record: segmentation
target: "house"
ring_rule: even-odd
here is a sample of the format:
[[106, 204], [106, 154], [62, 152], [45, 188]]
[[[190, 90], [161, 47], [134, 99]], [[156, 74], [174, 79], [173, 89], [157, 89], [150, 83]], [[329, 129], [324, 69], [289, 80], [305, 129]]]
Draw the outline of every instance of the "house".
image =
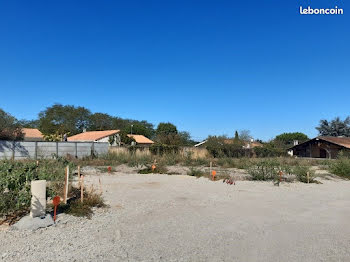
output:
[[146, 147], [151, 145], [155, 143], [154, 142], [148, 138], [142, 135], [136, 135], [128, 134], [129, 139], [130, 138], [133, 138], [135, 140], [136, 144], [140, 146], [144, 146]]
[[120, 139], [119, 134], [120, 130], [107, 130], [103, 131], [87, 131], [67, 138], [68, 141], [93, 142], [107, 142], [111, 145], [118, 145], [118, 143]]
[[294, 146], [290, 148], [288, 154], [299, 157], [323, 158], [336, 158], [340, 151], [350, 151], [350, 137], [340, 137], [322, 136], [317, 137], [299, 144], [297, 141], [294, 142]]
[[[263, 145], [259, 142], [252, 139], [249, 141], [244, 141], [244, 145], [242, 147], [245, 149], [251, 149], [257, 147], [262, 147]], [[201, 142], [194, 145], [194, 147], [200, 147], [204, 145], [205, 145], [206, 142], [207, 144], [207, 140], [205, 140]], [[234, 142], [234, 140], [232, 139], [224, 139], [223, 143], [228, 144], [233, 144]]]
[[44, 141], [44, 139], [43, 135], [38, 129], [32, 128], [22, 128], [22, 132], [24, 135], [24, 141]]

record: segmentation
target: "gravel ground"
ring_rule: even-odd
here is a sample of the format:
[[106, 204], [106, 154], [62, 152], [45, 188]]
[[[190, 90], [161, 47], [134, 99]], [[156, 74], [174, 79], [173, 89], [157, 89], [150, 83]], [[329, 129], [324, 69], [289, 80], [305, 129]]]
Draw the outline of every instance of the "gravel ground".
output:
[[10, 230], [0, 231], [0, 260], [5, 261], [350, 261], [350, 181], [338, 180], [322, 180], [323, 184], [282, 183], [280, 188], [266, 182], [238, 181], [235, 186], [182, 175], [142, 175], [118, 173], [110, 175], [105, 174], [87, 176], [87, 182], [98, 185], [100, 180], [106, 201], [111, 207], [107, 209], [98, 209], [91, 220], [78, 218], [63, 214], [58, 217], [57, 225], [33, 232]]

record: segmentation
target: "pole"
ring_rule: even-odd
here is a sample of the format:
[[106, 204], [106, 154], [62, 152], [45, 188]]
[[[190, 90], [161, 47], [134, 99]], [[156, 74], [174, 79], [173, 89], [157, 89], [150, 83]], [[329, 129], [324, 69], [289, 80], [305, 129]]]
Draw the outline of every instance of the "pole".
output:
[[212, 161], [210, 161], [210, 170], [209, 175], [212, 175]]
[[68, 189], [69, 179], [69, 166], [66, 167], [65, 181], [64, 196], [64, 203], [67, 204]]
[[308, 171], [307, 173], [307, 183], [309, 183], [309, 177], [310, 173]]
[[81, 179], [81, 202], [83, 202], [84, 194], [84, 177], [82, 174]]

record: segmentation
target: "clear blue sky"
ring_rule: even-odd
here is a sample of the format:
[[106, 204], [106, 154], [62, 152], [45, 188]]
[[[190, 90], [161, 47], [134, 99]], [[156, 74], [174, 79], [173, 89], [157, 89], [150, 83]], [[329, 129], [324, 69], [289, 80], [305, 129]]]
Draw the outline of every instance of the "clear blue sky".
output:
[[[20, 119], [34, 119], [39, 112], [54, 103], [71, 104], [87, 107], [93, 112], [104, 112], [117, 116], [149, 121], [156, 124], [162, 121], [171, 121], [180, 129], [189, 131], [195, 139], [205, 138], [209, 134], [222, 134], [233, 135], [236, 129], [249, 129], [255, 138], [268, 139], [282, 132], [302, 131], [311, 136], [317, 135], [315, 128], [321, 118], [331, 119], [336, 116], [349, 116], [350, 80], [350, 7], [349, 1], [197, 1], [73, 1], [0, 1], [0, 86], [1, 94], [0, 107]], [[337, 6], [344, 9], [344, 16], [308, 16], [299, 14], [299, 5], [317, 8], [327, 8]]]

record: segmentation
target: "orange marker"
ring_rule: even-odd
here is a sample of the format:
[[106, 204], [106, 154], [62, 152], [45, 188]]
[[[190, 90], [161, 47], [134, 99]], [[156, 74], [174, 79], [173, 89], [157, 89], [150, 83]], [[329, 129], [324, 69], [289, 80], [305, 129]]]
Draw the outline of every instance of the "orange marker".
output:
[[216, 172], [214, 169], [212, 172], [212, 180], [215, 180]]
[[156, 169], [156, 165], [153, 164], [151, 168], [152, 168], [152, 172], [153, 171]]
[[54, 221], [56, 221], [56, 217], [57, 207], [58, 206], [60, 202], [60, 198], [59, 196], [55, 196], [53, 199], [54, 211]]

